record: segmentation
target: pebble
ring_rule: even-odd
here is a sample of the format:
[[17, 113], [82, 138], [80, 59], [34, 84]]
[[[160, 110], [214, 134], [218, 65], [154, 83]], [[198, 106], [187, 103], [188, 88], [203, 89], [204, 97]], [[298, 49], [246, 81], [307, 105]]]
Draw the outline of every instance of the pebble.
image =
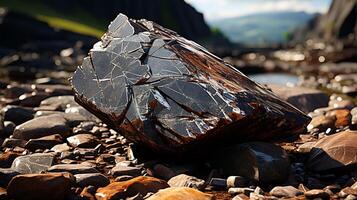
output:
[[305, 194], [304, 193], [292, 186], [276, 186], [270, 192], [269, 191], [270, 195], [281, 198], [283, 197], [286, 198], [292, 198], [301, 195]]
[[79, 174], [95, 173], [99, 173], [95, 168], [89, 165], [81, 164], [59, 164], [53, 166], [48, 169], [48, 172], [68, 172], [74, 175]]
[[3, 134], [6, 138], [7, 137], [11, 135], [12, 135], [13, 132], [16, 126], [15, 123], [14, 123], [10, 121], [4, 121]]
[[319, 199], [326, 200], [330, 199], [330, 195], [326, 192], [324, 190], [316, 189], [312, 189], [314, 190], [310, 190], [304, 193], [304, 194], [307, 200], [308, 199]]
[[199, 179], [193, 176], [190, 176], [185, 174], [182, 174], [175, 176], [171, 178], [168, 182], [168, 183], [170, 186], [171, 187], [187, 187], [194, 188], [200, 190], [204, 188], [205, 186], [205, 181], [201, 179]]
[[238, 176], [229, 176], [227, 179], [227, 186], [228, 188], [233, 187], [242, 187], [246, 186], [247, 182], [247, 181], [244, 177]]
[[11, 167], [12, 163], [15, 159], [17, 157], [21, 154], [18, 153], [9, 151], [7, 152], [1, 153], [0, 156], [0, 168], [6, 168]]
[[59, 152], [59, 153], [68, 151], [72, 148], [66, 144], [68, 143], [61, 143], [63, 144], [58, 144], [52, 147], [51, 150], [55, 152]]
[[280, 85], [269, 84], [268, 86], [272, 91], [274, 93], [279, 97], [293, 105], [306, 113], [308, 113], [318, 108], [325, 107], [328, 105], [329, 101], [329, 96], [325, 93], [319, 90], [294, 86], [296, 87], [291, 87]]
[[118, 164], [110, 170], [112, 176], [113, 175], [115, 177], [125, 175], [134, 176], [132, 177], [140, 176], [141, 174], [142, 169], [137, 167], [125, 166]]
[[206, 194], [202, 192], [195, 189], [184, 187], [177, 187], [173, 188], [169, 188], [163, 189], [146, 199], [149, 200], [197, 200], [215, 200], [214, 196], [209, 194]]
[[254, 189], [248, 188], [242, 188], [236, 187], [238, 188], [230, 188], [228, 189], [228, 193], [232, 195], [244, 194], [248, 196], [251, 195], [249, 194], [254, 192]]
[[5, 121], [10, 121], [16, 124], [17, 125], [21, 124], [33, 118], [34, 113], [33, 109], [29, 108], [26, 108], [18, 106], [10, 105], [8, 105], [1, 109], [1, 113], [4, 118]]
[[115, 182], [111, 183], [105, 187], [98, 188], [96, 192], [95, 197], [99, 200], [109, 200], [122, 199], [135, 196], [135, 195], [139, 194], [143, 196], [150, 192], [155, 193], [161, 189], [168, 188], [169, 186], [165, 181], [151, 177], [147, 177], [141, 176], [129, 180], [127, 181], [119, 182]]
[[13, 162], [11, 168], [23, 174], [28, 174], [39, 173], [45, 171], [54, 164], [54, 155], [49, 153], [33, 153], [35, 154], [21, 156], [17, 157]]
[[89, 173], [85, 174], [77, 174], [73, 176], [76, 178], [76, 183], [81, 187], [85, 187], [90, 185], [92, 186], [99, 187], [103, 187], [109, 184], [110, 182], [108, 178], [100, 173]]
[[317, 132], [321, 132], [325, 131], [329, 128], [333, 128], [335, 127], [335, 123], [336, 119], [334, 116], [330, 116], [320, 115], [319, 116], [312, 118], [312, 119], [309, 125], [307, 126], [307, 130], [310, 132], [317, 130]]
[[168, 180], [176, 175], [177, 175], [175, 171], [164, 165], [160, 164], [156, 164], [153, 168], [153, 172], [155, 177], [165, 180]]
[[41, 149], [50, 149], [54, 146], [61, 143], [63, 140], [62, 136], [58, 134], [54, 134], [54, 135], [45, 136], [40, 138], [35, 139], [31, 139], [25, 144], [25, 148], [28, 149], [32, 150]]
[[39, 117], [28, 121], [16, 127], [13, 134], [13, 137], [17, 139], [29, 140], [51, 135], [56, 134], [58, 134], [62, 136], [62, 137], [66, 137], [70, 134], [70, 130], [66, 123], [67, 123], [66, 119], [65, 119], [60, 115], [51, 115], [49, 116]]
[[10, 138], [6, 138], [3, 143], [2, 146], [3, 147], [11, 148], [20, 147], [25, 147], [25, 146], [27, 142], [26, 140], [18, 139]]
[[65, 111], [65, 109], [76, 106], [79, 106], [78, 103], [76, 103], [73, 96], [71, 95], [62, 95], [64, 96], [59, 96], [51, 97], [47, 98], [42, 101], [41, 100], [40, 106], [55, 106], [59, 105], [60, 109], [63, 111]]
[[67, 138], [67, 140], [70, 146], [74, 147], [85, 148], [93, 148], [97, 146], [98, 144], [97, 138], [94, 136], [90, 134], [78, 134]]

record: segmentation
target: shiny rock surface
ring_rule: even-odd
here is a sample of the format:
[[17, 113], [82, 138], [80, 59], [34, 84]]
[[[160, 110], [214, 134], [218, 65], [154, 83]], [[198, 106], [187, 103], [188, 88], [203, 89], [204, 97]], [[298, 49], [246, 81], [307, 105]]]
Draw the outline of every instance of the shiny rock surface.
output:
[[255, 140], [270, 140], [283, 139], [303, 133], [310, 119], [301, 112], [275, 96], [269, 91], [252, 81], [233, 67], [209, 52], [201, 46], [178, 35], [174, 32], [164, 28], [150, 21], [128, 19], [124, 14], [119, 14], [109, 26], [107, 32], [83, 60], [82, 66], [78, 67], [72, 78], [72, 85], [74, 89], [76, 101], [130, 140], [161, 152], [180, 152], [189, 150], [207, 148], [214, 144], [225, 141], [239, 142]]

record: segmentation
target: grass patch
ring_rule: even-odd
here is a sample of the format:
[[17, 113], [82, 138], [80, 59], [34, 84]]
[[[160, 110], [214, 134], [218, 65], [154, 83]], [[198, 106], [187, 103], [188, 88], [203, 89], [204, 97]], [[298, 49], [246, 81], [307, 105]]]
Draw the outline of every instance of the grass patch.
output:
[[39, 20], [48, 23], [52, 27], [56, 28], [70, 31], [86, 35], [88, 35], [100, 38], [104, 33], [107, 27], [106, 26], [107, 22], [96, 18], [89, 14], [79, 7], [71, 9], [71, 12], [65, 14], [56, 12], [55, 10], [47, 6], [40, 0], [25, 1], [21, 0], [0, 0], [0, 7], [6, 7], [17, 12], [21, 13], [26, 14]]

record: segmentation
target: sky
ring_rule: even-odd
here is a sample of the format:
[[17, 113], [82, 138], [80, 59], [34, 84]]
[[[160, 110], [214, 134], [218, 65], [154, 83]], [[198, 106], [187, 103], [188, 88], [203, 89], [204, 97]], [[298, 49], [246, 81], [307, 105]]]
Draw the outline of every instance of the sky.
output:
[[323, 13], [327, 11], [332, 0], [184, 0], [194, 6], [198, 11], [203, 13], [207, 21], [211, 21], [216, 19], [220, 19], [241, 16], [247, 15], [255, 13], [267, 12], [286, 11], [304, 11], [310, 13], [317, 13], [315, 12]]

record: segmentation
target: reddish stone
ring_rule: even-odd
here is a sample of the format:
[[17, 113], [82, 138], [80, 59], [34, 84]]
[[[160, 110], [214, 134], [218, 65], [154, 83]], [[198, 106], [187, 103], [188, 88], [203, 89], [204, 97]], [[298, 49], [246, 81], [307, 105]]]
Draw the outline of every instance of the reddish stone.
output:
[[128, 197], [132, 197], [138, 194], [140, 194], [143, 196], [150, 192], [154, 193], [158, 191], [159, 189], [163, 189], [169, 187], [169, 185], [164, 181], [156, 178], [140, 176], [129, 180], [127, 181], [119, 182], [115, 182], [111, 183], [105, 187], [99, 188], [96, 193], [95, 195], [97, 199], [98, 200], [107, 200], [124, 199]]

